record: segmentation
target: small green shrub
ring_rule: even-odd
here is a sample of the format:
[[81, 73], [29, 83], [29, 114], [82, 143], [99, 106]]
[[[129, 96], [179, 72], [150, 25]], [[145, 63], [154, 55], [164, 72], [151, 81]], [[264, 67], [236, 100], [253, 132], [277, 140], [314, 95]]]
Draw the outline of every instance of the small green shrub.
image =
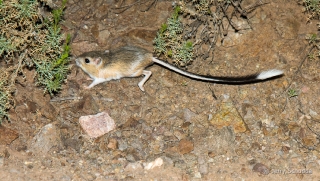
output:
[[[210, 6], [212, 2], [209, 0], [198, 0], [198, 3], [195, 4], [195, 7], [197, 11], [201, 14], [211, 14], [210, 7]], [[197, 0], [193, 1], [195, 2]]]
[[6, 70], [5, 68], [1, 67], [0, 68], [0, 125], [4, 116], [5, 118], [7, 115], [7, 110], [11, 108], [13, 99], [12, 98], [13, 87], [11, 83], [10, 82], [10, 78], [9, 80], [10, 75]]
[[308, 12], [310, 16], [309, 19], [319, 19], [320, 11], [320, 1], [318, 0], [304, 0], [303, 3], [305, 7], [307, 12]]
[[191, 62], [193, 57], [193, 52], [192, 54], [193, 49], [192, 42], [188, 41], [188, 42], [184, 41], [182, 36], [183, 28], [181, 21], [179, 19], [179, 13], [181, 10], [179, 6], [176, 6], [174, 10], [173, 14], [169, 19], [168, 17], [167, 23], [162, 24], [161, 28], [159, 30], [155, 39], [154, 40], [154, 52], [159, 56], [164, 55], [166, 59], [167, 58], [173, 58], [173, 62], [178, 65], [181, 66], [185, 66], [187, 65]]
[[45, 87], [45, 91], [48, 91], [51, 95], [56, 92], [57, 92], [61, 89], [61, 85], [62, 83], [66, 77], [68, 70], [67, 66], [70, 48], [69, 44], [70, 38], [70, 36], [68, 36], [65, 43], [63, 50], [63, 52], [59, 58], [53, 61], [34, 61], [36, 68], [38, 76], [38, 84], [46, 86]]
[[[311, 34], [307, 35], [306, 39], [308, 40], [309, 44], [310, 45], [311, 45], [313, 49], [312, 50], [309, 54], [308, 57], [310, 60], [314, 60], [319, 59], [320, 55], [320, 39], [316, 33]], [[311, 19], [315, 19], [320, 20], [320, 1], [318, 0], [304, 0], [303, 3], [309, 15], [309, 22]], [[319, 26], [318, 28], [320, 28]]]
[[1, 55], [5, 52], [12, 52], [16, 50], [16, 48], [13, 44], [11, 39], [6, 39], [5, 37], [1, 36], [0, 37], [0, 55]]
[[38, 2], [35, 0], [20, 0], [19, 3], [12, 3], [13, 7], [15, 7], [16, 8], [18, 12], [18, 17], [16, 18], [30, 18], [35, 17], [37, 16], [37, 12]]
[[179, 61], [180, 62], [181, 60], [184, 64], [188, 64], [189, 61], [192, 60], [192, 51], [193, 47], [192, 42], [188, 41], [189, 42], [184, 42], [182, 46], [178, 47], [177, 52], [178, 52], [177, 54], [173, 54], [173, 58]]
[[320, 39], [317, 34], [309, 34], [309, 36], [308, 34], [306, 38], [308, 41], [309, 45], [311, 45], [313, 47], [311, 52], [310, 52], [308, 56], [309, 60], [314, 60], [319, 59], [320, 55]]
[[51, 16], [45, 17], [41, 15], [39, 10], [40, 6], [40, 0], [24, 0], [6, 1], [0, 0], [0, 61], [5, 61], [5, 63], [10, 63], [11, 66], [3, 67], [0, 72], [0, 124], [3, 117], [7, 116], [7, 110], [13, 106], [13, 102], [12, 95], [15, 91], [14, 84], [17, 76], [23, 75], [23, 68], [36, 69], [36, 81], [38, 85], [44, 86], [44, 91], [52, 95], [61, 89], [61, 85], [65, 79], [68, 71], [68, 60], [70, 49], [69, 44], [70, 40], [70, 36], [64, 37], [59, 26], [67, 0], [62, 0], [60, 8], [54, 9]]
[[298, 92], [294, 89], [290, 89], [289, 88], [288, 93], [289, 98], [295, 97], [298, 96]]

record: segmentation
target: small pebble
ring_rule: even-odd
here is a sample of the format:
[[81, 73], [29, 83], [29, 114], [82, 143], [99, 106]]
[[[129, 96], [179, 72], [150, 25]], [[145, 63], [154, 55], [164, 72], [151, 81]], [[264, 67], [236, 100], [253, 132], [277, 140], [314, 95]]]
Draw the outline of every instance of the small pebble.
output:
[[253, 168], [254, 173], [255, 172], [259, 172], [260, 174], [267, 175], [269, 174], [269, 170], [265, 165], [261, 163], [259, 163], [255, 164], [255, 166]]

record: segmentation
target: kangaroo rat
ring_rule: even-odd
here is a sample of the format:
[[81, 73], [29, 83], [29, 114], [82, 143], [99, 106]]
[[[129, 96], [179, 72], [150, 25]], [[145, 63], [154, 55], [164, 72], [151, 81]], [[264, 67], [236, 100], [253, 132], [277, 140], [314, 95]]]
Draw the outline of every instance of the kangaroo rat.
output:
[[87, 89], [91, 88], [100, 83], [112, 80], [120, 79], [124, 77], [135, 77], [145, 75], [143, 79], [138, 83], [139, 88], [144, 92], [144, 83], [148, 80], [152, 73], [151, 71], [145, 70], [145, 68], [155, 63], [159, 64], [167, 68], [190, 78], [195, 79], [214, 82], [218, 83], [233, 84], [242, 84], [256, 82], [265, 80], [270, 78], [279, 76], [283, 74], [283, 72], [279, 70], [274, 69], [266, 71], [261, 72], [256, 74], [239, 77], [226, 77], [206, 76], [194, 74], [178, 68], [154, 57], [150, 52], [142, 48], [133, 46], [127, 46], [119, 48], [113, 51], [95, 51], [87, 52], [82, 54], [76, 58], [76, 64], [91, 77], [93, 81], [90, 85], [85, 87]]

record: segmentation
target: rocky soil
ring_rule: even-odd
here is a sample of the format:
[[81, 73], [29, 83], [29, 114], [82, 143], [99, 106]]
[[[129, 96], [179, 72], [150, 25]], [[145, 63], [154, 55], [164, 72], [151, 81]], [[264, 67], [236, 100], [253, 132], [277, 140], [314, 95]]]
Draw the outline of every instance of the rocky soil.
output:
[[[252, 29], [248, 29], [238, 32], [230, 31], [223, 42], [218, 45], [213, 58], [194, 62], [187, 70], [200, 74], [223, 75], [243, 75], [274, 68], [284, 70], [286, 76], [266, 82], [246, 85], [224, 85], [192, 80], [156, 65], [148, 68], [154, 73], [145, 85], [146, 92], [141, 92], [137, 85], [141, 78], [127, 78], [98, 85], [90, 90], [85, 90], [82, 86], [90, 84], [85, 73], [75, 65], [73, 59], [70, 68], [70, 73], [61, 93], [54, 97], [43, 95], [43, 89], [34, 86], [34, 71], [24, 70], [27, 78], [19, 84], [15, 95], [16, 107], [9, 112], [10, 121], [4, 121], [0, 129], [0, 180], [78, 180], [262, 180], [318, 180], [320, 173], [319, 137], [320, 133], [320, 61], [307, 59], [310, 48], [306, 39], [307, 34], [317, 32], [316, 22], [311, 21], [307, 23], [307, 16], [297, 1], [272, 0], [267, 4], [256, 8], [250, 17]], [[90, 50], [106, 50], [125, 45], [136, 45], [152, 50], [152, 42], [160, 25], [172, 14], [171, 1], [159, 1], [146, 12], [144, 5], [133, 6], [118, 14], [123, 9], [117, 9], [113, 0], [81, 1], [69, 0], [63, 24], [64, 31], [73, 35], [72, 52], [74, 56]], [[79, 117], [93, 114], [105, 112], [115, 121], [116, 129], [96, 139], [90, 138], [79, 124]], [[297, 95], [288, 94], [289, 90], [294, 91]]]

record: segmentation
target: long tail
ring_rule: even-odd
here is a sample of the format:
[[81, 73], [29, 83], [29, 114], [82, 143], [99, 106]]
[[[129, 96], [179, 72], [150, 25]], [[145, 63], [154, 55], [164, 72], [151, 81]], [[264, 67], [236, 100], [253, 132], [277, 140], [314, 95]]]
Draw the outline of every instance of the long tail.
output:
[[187, 71], [182, 70], [174, 66], [163, 61], [153, 57], [153, 62], [154, 62], [174, 71], [190, 78], [206, 81], [217, 82], [215, 83], [234, 84], [240, 84], [257, 82], [265, 80], [283, 75], [283, 71], [274, 69], [266, 71], [265, 71], [255, 74], [245, 76], [235, 77], [227, 77], [207, 76], [194, 74]]

